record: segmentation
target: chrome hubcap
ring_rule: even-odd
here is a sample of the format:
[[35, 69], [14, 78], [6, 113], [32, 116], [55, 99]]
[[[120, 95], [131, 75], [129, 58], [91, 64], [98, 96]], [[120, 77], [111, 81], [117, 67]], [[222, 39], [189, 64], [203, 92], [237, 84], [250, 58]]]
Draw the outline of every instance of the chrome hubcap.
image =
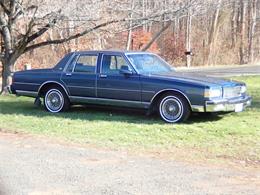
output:
[[183, 112], [183, 106], [181, 102], [181, 101], [174, 97], [166, 97], [162, 102], [160, 106], [160, 111], [162, 116], [166, 121], [170, 122], [174, 122], [178, 120], [182, 116]]
[[175, 106], [171, 105], [169, 107], [169, 111], [172, 112], [174, 112], [176, 110]]
[[60, 91], [59, 91], [55, 89], [51, 90], [46, 94], [46, 100], [45, 102], [47, 107], [49, 111], [54, 112], [58, 112], [62, 109], [64, 102], [63, 97]]

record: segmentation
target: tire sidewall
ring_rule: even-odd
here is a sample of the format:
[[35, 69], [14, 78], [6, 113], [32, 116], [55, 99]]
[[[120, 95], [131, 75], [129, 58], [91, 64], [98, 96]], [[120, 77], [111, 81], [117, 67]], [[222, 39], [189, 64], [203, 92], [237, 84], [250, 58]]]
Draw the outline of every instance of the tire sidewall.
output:
[[[159, 101], [157, 105], [157, 109], [160, 116], [163, 121], [169, 123], [177, 123], [185, 121], [188, 119], [191, 113], [191, 109], [189, 104], [188, 101], [188, 100], [181, 95], [172, 93], [170, 93], [163, 95], [159, 100]], [[181, 112], [180, 116], [176, 119], [174, 120], [170, 120], [165, 117], [162, 112], [162, 107], [164, 102], [170, 98], [172, 98], [176, 100], [181, 106], [182, 111]]]
[[[48, 90], [44, 97], [44, 103], [46, 110], [52, 113], [56, 113], [60, 112], [64, 109], [65, 99], [64, 94], [59, 89], [55, 88], [52, 88]], [[59, 94], [62, 98], [62, 103], [61, 107], [57, 110], [53, 110], [50, 108], [49, 107], [47, 103], [47, 98], [50, 93], [53, 93], [51, 92], [55, 92]]]
[[[184, 107], [182, 101], [177, 97], [173, 95], [170, 95], [166, 96], [163, 98], [162, 99], [160, 102], [159, 107], [159, 111], [161, 118], [165, 121], [169, 123], [175, 123], [181, 120], [183, 116], [184, 112]], [[180, 115], [177, 119], [173, 120], [170, 120], [165, 117], [162, 111], [163, 104], [164, 104], [166, 100], [168, 100], [169, 99], [173, 99], [175, 100], [180, 104], [181, 108], [180, 107], [181, 111]]]

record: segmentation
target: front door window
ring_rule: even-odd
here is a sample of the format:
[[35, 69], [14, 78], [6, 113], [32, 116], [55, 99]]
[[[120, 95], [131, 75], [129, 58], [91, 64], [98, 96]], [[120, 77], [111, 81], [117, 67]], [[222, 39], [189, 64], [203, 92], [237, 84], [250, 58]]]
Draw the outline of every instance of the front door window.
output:
[[119, 74], [119, 70], [120, 70], [122, 66], [128, 66], [126, 60], [122, 56], [116, 55], [104, 55], [103, 58], [101, 72], [103, 74], [108, 74], [106, 75], [113, 74]]

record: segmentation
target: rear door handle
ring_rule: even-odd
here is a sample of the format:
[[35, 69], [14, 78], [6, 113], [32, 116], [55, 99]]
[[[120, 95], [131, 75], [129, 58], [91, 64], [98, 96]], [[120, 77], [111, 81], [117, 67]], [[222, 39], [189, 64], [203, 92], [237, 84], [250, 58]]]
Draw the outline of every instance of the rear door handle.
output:
[[107, 78], [107, 75], [101, 74], [100, 73], [100, 78]]
[[72, 76], [72, 73], [66, 73], [66, 76]]

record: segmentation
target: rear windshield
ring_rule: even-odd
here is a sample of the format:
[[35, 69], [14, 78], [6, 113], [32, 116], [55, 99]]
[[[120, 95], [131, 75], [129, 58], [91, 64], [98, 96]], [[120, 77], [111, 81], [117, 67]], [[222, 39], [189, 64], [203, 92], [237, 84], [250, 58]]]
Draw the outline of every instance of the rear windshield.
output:
[[56, 70], [63, 71], [63, 68], [64, 70], [66, 63], [67, 65], [68, 60], [70, 60], [70, 59], [73, 54], [72, 53], [68, 53], [70, 54], [67, 54], [55, 65], [53, 69]]

